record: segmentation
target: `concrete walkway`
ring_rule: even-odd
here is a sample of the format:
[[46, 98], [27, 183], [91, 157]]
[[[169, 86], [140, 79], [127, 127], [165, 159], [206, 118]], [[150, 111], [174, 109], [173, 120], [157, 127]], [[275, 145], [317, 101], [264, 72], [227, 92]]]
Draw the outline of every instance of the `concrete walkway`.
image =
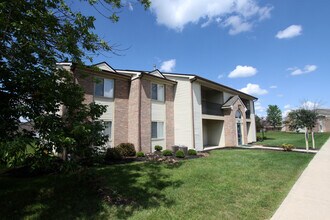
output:
[[273, 216], [271, 220], [321, 220], [330, 219], [330, 138], [328, 140], [318, 153], [314, 157], [297, 181], [287, 196]]
[[[283, 148], [279, 147], [267, 147], [260, 145], [255, 145], [247, 146], [241, 145], [243, 146], [237, 146], [234, 148], [249, 149], [255, 149], [270, 150], [283, 151]], [[226, 149], [229, 147], [225, 147], [213, 146], [215, 147], [209, 146], [211, 147], [207, 147], [202, 151], [208, 151], [218, 149]], [[303, 149], [295, 148], [297, 149], [292, 149], [293, 152], [300, 152], [304, 153], [308, 152], [304, 149]], [[309, 149], [308, 153], [314, 153], [314, 154], [318, 152], [318, 150]]]

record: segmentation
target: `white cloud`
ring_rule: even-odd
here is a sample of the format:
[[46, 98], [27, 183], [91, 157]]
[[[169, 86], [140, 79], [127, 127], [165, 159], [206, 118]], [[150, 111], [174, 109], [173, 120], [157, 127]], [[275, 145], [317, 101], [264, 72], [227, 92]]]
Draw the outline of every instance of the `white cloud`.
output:
[[262, 106], [261, 102], [260, 101], [256, 101], [254, 104], [254, 107], [256, 112], [258, 116], [264, 116], [265, 114], [266, 108]]
[[219, 76], [218, 74], [218, 79], [220, 79], [224, 77], [223, 73], [222, 75], [221, 73]]
[[234, 35], [238, 34], [242, 32], [250, 31], [252, 28], [252, 24], [244, 21], [240, 16], [234, 15], [236, 16], [231, 16], [225, 20], [223, 24], [221, 24], [225, 27], [229, 27], [230, 28], [229, 33], [230, 35]]
[[128, 7], [130, 11], [133, 11], [134, 10], [133, 6], [131, 2], [128, 2]]
[[292, 107], [290, 106], [292, 105], [288, 104], [284, 106], [284, 109], [290, 109]]
[[278, 32], [275, 37], [279, 39], [283, 39], [292, 38], [298, 36], [302, 34], [302, 26], [300, 25], [292, 25], [290, 26], [285, 29]]
[[198, 24], [202, 21], [201, 27], [205, 27], [213, 23], [221, 23], [221, 26], [230, 28], [229, 29], [230, 34], [236, 34], [241, 32], [250, 30], [255, 22], [261, 21], [265, 19], [270, 18], [271, 6], [259, 6], [257, 0], [225, 0], [221, 1], [217, 0], [205, 0], [201, 1], [197, 0], [194, 1], [190, 0], [152, 0], [151, 11], [156, 15], [157, 23], [178, 31], [182, 31], [187, 24]]
[[303, 102], [301, 106], [302, 108], [311, 110], [315, 109], [319, 107], [319, 103], [310, 101], [306, 101], [304, 102]]
[[172, 59], [162, 62], [160, 69], [160, 71], [168, 72], [172, 72], [174, 69], [176, 64], [176, 60], [175, 59]]
[[228, 77], [231, 78], [249, 77], [250, 77], [256, 74], [257, 73], [257, 69], [251, 66], [244, 66], [238, 65], [234, 70], [229, 73]]
[[286, 109], [282, 112], [282, 116], [283, 118], [287, 117], [287, 115], [294, 109]]
[[263, 89], [257, 84], [248, 83], [246, 87], [243, 88], [239, 91], [241, 91], [248, 94], [253, 95], [263, 95], [268, 93], [268, 91], [264, 89]]
[[276, 89], [278, 87], [276, 85], [272, 85], [271, 87], [270, 85], [270, 89]]
[[315, 65], [306, 65], [303, 69], [295, 67], [292, 67], [287, 69], [288, 71], [292, 71], [291, 74], [292, 75], [294, 76], [308, 73], [313, 72], [317, 70], [317, 66]]

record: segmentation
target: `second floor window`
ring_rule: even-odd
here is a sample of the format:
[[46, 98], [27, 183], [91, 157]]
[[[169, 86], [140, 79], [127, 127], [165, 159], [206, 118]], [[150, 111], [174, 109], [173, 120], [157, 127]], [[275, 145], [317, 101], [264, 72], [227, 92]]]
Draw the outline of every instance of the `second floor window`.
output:
[[94, 95], [97, 96], [112, 98], [113, 98], [114, 92], [114, 80], [112, 79], [97, 78], [95, 84], [94, 91]]
[[158, 84], [156, 84], [152, 83], [152, 99], [155, 100], [160, 101], [164, 101], [164, 85]]

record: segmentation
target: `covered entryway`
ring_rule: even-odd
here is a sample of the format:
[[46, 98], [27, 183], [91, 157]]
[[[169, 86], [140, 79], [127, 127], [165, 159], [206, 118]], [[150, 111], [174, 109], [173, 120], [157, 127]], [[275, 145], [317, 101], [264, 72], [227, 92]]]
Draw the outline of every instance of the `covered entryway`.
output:
[[204, 119], [202, 120], [203, 126], [203, 147], [215, 147], [224, 146], [224, 131], [223, 129], [224, 125], [224, 121], [222, 120], [218, 120]]

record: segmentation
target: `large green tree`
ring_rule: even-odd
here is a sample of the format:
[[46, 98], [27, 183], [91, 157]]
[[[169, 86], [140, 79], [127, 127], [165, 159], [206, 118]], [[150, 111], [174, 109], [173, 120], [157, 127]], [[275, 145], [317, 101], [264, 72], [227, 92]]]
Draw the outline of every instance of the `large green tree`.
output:
[[274, 129], [278, 126], [281, 126], [282, 124], [282, 113], [280, 109], [277, 105], [269, 105], [267, 109], [267, 122], [271, 125], [272, 125]]
[[[86, 16], [78, 11], [74, 11], [67, 5], [65, 0], [0, 0], [0, 156], [2, 160], [15, 161], [26, 152], [28, 145], [41, 155], [47, 155], [54, 150], [61, 153], [64, 149], [80, 157], [88, 155], [93, 146], [104, 143], [105, 138], [100, 131], [103, 127], [102, 123], [95, 120], [105, 111], [104, 107], [92, 103], [88, 105], [83, 103], [83, 91], [79, 85], [75, 84], [73, 78], [67, 71], [57, 68], [56, 63], [67, 60], [83, 65], [83, 60], [92, 58], [91, 54], [96, 54], [102, 51], [113, 51], [112, 47], [93, 32], [95, 18], [91, 16]], [[119, 20], [115, 11], [122, 7], [122, 2], [118, 0], [82, 0], [79, 2], [86, 2], [95, 8], [101, 6], [109, 10], [109, 19], [115, 22]], [[22, 117], [34, 125], [32, 131], [19, 129]], [[61, 105], [67, 106], [62, 118], [58, 113]], [[140, 0], [141, 4], [147, 8], [151, 3], [147, 0]]]

